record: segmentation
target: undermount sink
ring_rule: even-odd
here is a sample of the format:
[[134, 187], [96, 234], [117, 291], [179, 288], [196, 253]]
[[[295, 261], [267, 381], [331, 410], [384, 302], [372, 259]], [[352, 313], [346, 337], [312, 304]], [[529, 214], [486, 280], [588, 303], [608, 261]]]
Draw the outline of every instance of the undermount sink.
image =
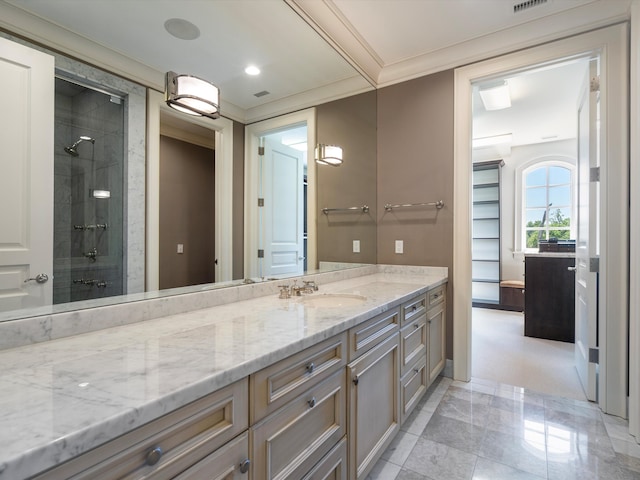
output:
[[309, 307], [322, 308], [328, 308], [347, 307], [360, 305], [365, 302], [367, 298], [365, 296], [353, 294], [321, 294], [317, 295], [312, 295], [306, 296], [300, 299], [299, 302]]

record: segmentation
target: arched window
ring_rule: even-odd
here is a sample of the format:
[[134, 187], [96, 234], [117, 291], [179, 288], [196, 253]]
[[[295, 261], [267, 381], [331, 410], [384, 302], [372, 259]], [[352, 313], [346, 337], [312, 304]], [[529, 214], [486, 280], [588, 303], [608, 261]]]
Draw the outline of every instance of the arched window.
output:
[[544, 162], [535, 164], [523, 170], [521, 187], [522, 199], [521, 244], [523, 251], [537, 250], [540, 241], [549, 239], [568, 240], [575, 237], [574, 198], [574, 166], [568, 163], [554, 162]]

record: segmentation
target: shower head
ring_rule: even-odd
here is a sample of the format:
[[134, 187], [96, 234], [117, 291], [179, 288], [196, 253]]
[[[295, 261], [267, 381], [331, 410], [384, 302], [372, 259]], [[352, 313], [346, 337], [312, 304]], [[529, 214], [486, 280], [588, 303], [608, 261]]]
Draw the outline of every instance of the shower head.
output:
[[83, 141], [89, 141], [93, 144], [95, 143], [95, 139], [92, 138], [88, 136], [80, 136], [79, 138], [73, 145], [64, 147], [65, 152], [66, 152], [72, 156], [76, 157], [79, 155], [76, 148]]

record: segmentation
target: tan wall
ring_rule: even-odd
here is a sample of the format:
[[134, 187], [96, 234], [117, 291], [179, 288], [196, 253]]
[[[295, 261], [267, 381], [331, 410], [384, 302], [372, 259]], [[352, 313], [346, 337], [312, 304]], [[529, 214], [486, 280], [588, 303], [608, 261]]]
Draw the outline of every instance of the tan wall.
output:
[[[160, 273], [160, 289], [214, 282], [214, 193], [215, 189], [214, 176], [214, 150], [160, 135]], [[177, 244], [184, 244], [184, 254], [177, 254]]]
[[[453, 231], [453, 157], [454, 75], [453, 70], [449, 70], [378, 90], [378, 137], [377, 229], [378, 247], [377, 262], [381, 264], [448, 266], [450, 274], [447, 296], [448, 305], [452, 305]], [[433, 207], [419, 207], [400, 209], [385, 212], [384, 204], [435, 202], [441, 199], [446, 205], [441, 211]], [[452, 359], [452, 307], [447, 311], [447, 356]], [[404, 241], [404, 254], [395, 254], [395, 240]]]
[[[339, 167], [324, 166], [319, 165], [317, 171], [318, 208], [343, 208], [367, 204], [370, 208], [369, 213], [351, 212], [326, 215], [318, 211], [318, 261], [325, 261], [368, 263], [376, 263], [377, 242], [376, 227], [376, 93], [373, 91], [317, 106], [317, 143], [340, 145], [343, 149], [344, 163]], [[353, 240], [360, 240], [360, 253], [352, 253]]]

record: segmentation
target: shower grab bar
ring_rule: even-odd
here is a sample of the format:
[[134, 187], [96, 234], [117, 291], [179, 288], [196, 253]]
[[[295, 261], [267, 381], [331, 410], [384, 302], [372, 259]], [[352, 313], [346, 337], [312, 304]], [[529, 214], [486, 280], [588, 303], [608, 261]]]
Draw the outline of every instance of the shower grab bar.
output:
[[441, 200], [434, 202], [421, 203], [403, 204], [398, 204], [394, 205], [390, 204], [386, 204], [384, 207], [385, 211], [390, 211], [395, 208], [415, 207], [420, 206], [434, 206], [438, 209], [442, 209], [444, 206], [444, 202]]
[[368, 213], [369, 211], [369, 206], [367, 205], [362, 205], [364, 206], [359, 206], [344, 208], [322, 208], [322, 212], [326, 215], [333, 212], [343, 212], [356, 211], [360, 211], [363, 213]]

